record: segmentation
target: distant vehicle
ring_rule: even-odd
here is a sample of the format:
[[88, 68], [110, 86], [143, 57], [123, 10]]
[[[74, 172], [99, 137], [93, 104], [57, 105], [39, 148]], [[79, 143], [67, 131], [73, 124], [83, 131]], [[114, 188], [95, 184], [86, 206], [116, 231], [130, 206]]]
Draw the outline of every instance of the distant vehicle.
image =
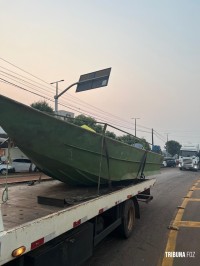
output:
[[176, 163], [176, 165], [179, 165], [179, 159], [175, 159]]
[[15, 172], [30, 172], [37, 171], [37, 167], [32, 163], [31, 164], [31, 160], [23, 158], [16, 158], [18, 159], [13, 159], [12, 162], [12, 167], [14, 168]]
[[176, 160], [170, 157], [168, 158], [169, 157], [165, 158], [164, 157], [163, 163], [163, 167], [176, 167]]
[[7, 173], [8, 171], [8, 173], [13, 172], [14, 172], [14, 168], [10, 165], [4, 164], [6, 163], [1, 163], [0, 166], [0, 172], [2, 175], [6, 175]]
[[200, 165], [199, 158], [199, 145], [195, 145], [191, 144], [192, 145], [188, 144], [190, 145], [183, 145], [180, 150], [179, 159], [179, 168], [180, 170], [187, 169], [198, 171], [199, 169], [199, 163]]

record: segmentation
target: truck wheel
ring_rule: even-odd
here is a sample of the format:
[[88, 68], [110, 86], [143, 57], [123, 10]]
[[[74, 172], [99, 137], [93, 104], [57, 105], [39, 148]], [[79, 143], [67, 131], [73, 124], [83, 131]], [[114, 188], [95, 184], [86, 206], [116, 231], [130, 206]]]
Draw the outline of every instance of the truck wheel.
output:
[[182, 167], [180, 167], [179, 170], [182, 170]]
[[125, 201], [123, 205], [122, 216], [122, 224], [120, 226], [120, 231], [121, 235], [125, 238], [129, 238], [133, 230], [135, 223], [135, 209], [133, 200], [129, 199], [130, 200]]

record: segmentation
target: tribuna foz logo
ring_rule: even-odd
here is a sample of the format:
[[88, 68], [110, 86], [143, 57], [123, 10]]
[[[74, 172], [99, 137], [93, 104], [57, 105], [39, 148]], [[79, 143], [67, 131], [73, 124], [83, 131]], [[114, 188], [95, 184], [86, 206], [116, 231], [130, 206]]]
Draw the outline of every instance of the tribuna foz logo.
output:
[[184, 258], [188, 257], [193, 258], [195, 257], [195, 252], [191, 251], [184, 252], [180, 251], [175, 251], [177, 252], [165, 252], [165, 256], [171, 258]]

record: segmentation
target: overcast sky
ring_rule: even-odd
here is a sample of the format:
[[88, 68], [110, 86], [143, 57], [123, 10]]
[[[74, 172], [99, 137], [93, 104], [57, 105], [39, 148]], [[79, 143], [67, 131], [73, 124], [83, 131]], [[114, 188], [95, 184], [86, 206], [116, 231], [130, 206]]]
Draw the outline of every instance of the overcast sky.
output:
[[156, 1], [112, 0], [62, 0], [53, 1], [49, 0], [29, 0], [1, 1], [0, 18], [1, 27], [0, 32], [0, 78], [27, 89], [32, 92], [42, 95], [42, 98], [12, 85], [6, 85], [1, 79], [0, 86], [0, 93], [28, 105], [38, 100], [47, 98], [48, 103], [54, 108], [53, 98], [55, 94], [55, 86], [47, 85], [51, 82], [63, 79], [66, 81], [59, 83], [59, 91], [64, 90], [67, 86], [79, 80], [79, 75], [108, 67], [112, 67], [109, 83], [107, 87], [79, 93], [75, 93], [75, 88], [71, 88], [70, 92], [64, 95], [60, 99], [59, 109], [66, 110], [76, 113], [82, 112], [120, 127], [125, 130], [134, 134], [134, 118], [138, 118], [137, 123], [137, 135], [145, 138], [151, 143], [151, 136], [150, 132], [153, 127], [156, 132], [154, 139], [156, 144], [163, 146], [167, 138], [183, 143], [189, 142], [200, 143], [200, 132], [199, 111], [200, 93], [199, 89], [200, 79], [200, 36], [199, 32], [200, 18], [200, 1], [194, 0], [187, 1], [181, 0]]

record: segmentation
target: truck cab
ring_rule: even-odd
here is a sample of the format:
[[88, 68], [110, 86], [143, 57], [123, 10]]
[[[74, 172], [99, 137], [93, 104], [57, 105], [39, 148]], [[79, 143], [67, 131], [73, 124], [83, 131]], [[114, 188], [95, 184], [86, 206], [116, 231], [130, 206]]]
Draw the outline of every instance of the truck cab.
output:
[[187, 169], [197, 171], [199, 170], [199, 145], [195, 146], [196, 145], [183, 145], [180, 150], [179, 159], [179, 168], [180, 170]]

